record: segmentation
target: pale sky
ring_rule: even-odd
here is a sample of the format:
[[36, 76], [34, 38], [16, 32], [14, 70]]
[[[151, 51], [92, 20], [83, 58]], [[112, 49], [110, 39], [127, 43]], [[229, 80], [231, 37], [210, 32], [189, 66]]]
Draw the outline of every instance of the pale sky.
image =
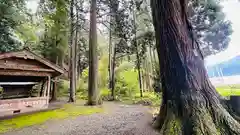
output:
[[[240, 41], [240, 19], [238, 14], [240, 14], [240, 2], [237, 0], [228, 0], [223, 2], [222, 1], [223, 8], [224, 6], [223, 11], [224, 11], [226, 15], [226, 19], [231, 21], [232, 23], [233, 33], [231, 36], [231, 40], [227, 49], [226, 50], [215, 55], [210, 56], [205, 59], [205, 63], [207, 67], [208, 66], [222, 62], [230, 59], [238, 55], [240, 55], [240, 44], [238, 44]], [[31, 9], [34, 13], [36, 10], [38, 5], [37, 4], [39, 0], [29, 0], [29, 2], [27, 2], [27, 7]]]

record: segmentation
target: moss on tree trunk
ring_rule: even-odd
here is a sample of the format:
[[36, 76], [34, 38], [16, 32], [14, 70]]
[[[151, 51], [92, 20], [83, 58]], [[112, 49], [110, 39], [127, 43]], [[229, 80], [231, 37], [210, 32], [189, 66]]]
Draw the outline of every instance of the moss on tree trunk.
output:
[[187, 0], [151, 0], [151, 5], [156, 36], [156, 45], [160, 62], [161, 76], [163, 91], [163, 99], [159, 115], [154, 123], [155, 128], [160, 129], [163, 135], [180, 135], [178, 134], [187, 135], [240, 135], [240, 125], [237, 120], [235, 120], [220, 101], [219, 95], [208, 79], [202, 55], [198, 45], [194, 38], [191, 25], [188, 20], [187, 15]]

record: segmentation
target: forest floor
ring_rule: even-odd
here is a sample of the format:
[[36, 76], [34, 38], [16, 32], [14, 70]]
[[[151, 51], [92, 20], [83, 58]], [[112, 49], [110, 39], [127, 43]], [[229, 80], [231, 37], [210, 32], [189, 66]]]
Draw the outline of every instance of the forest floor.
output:
[[158, 135], [159, 133], [152, 129], [151, 125], [152, 119], [151, 108], [139, 105], [126, 105], [119, 103], [108, 102], [104, 102], [103, 109], [104, 107], [104, 112], [101, 113], [97, 113], [89, 115], [84, 115], [58, 120], [50, 120], [40, 125], [36, 125], [9, 132], [2, 134], [5, 135]]

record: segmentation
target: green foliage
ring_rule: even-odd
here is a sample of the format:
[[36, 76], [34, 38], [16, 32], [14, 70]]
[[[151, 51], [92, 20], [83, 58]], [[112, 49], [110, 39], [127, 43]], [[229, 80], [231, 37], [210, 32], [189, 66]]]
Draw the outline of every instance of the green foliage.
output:
[[62, 108], [60, 109], [43, 112], [36, 113], [28, 115], [20, 116], [12, 119], [0, 121], [0, 133], [3, 133], [12, 130], [14, 130], [26, 127], [44, 123], [49, 120], [53, 120], [64, 119], [69, 117], [73, 117], [81, 115], [88, 115], [90, 114], [103, 112], [103, 109], [98, 107], [93, 107], [79, 106], [72, 104], [67, 104]]
[[3, 90], [3, 89], [0, 85], [0, 100], [2, 98]]
[[102, 88], [107, 87], [108, 81], [108, 57], [107, 55], [103, 55], [99, 61], [99, 65], [98, 69], [99, 67], [98, 73], [99, 71], [98, 75], [99, 74], [98, 76], [99, 80], [98, 78], [99, 87]]
[[197, 37], [201, 44], [203, 48], [203, 52], [204, 56], [207, 56], [223, 50], [227, 48], [230, 40], [230, 37], [229, 37], [232, 33], [231, 21], [225, 20], [225, 15], [223, 11], [222, 12], [223, 7], [220, 5], [220, 1], [218, 0], [207, 0], [205, 1], [191, 1], [189, 4], [189, 9], [191, 17], [190, 18], [192, 22], [194, 32], [196, 33]]
[[38, 47], [38, 48], [43, 56], [51, 60], [52, 62], [62, 64], [64, 60], [65, 56], [67, 52], [68, 44], [68, 11], [67, 6], [68, 2], [64, 0], [57, 0], [59, 1], [51, 0], [47, 0], [49, 1], [44, 1], [45, 3], [43, 4], [42, 11], [42, 17], [44, 25], [44, 33], [42, 37], [41, 38], [41, 43]]
[[119, 94], [121, 96], [128, 96], [132, 97], [134, 93], [135, 93], [139, 91], [138, 78], [138, 72], [136, 70], [132, 69], [128, 70], [127, 70], [120, 73], [117, 77], [115, 89], [117, 94]]
[[[100, 93], [101, 93], [103, 89], [106, 90], [108, 83], [108, 57], [105, 55], [104, 55], [100, 58], [99, 62], [98, 71], [98, 76], [99, 80], [98, 85], [99, 85]], [[77, 88], [77, 97], [81, 99], [87, 99], [87, 95], [88, 93], [87, 94], [88, 84], [88, 68], [87, 68], [83, 70], [82, 75], [79, 80]]]
[[139, 92], [132, 94], [135, 95], [131, 97], [127, 96], [123, 97], [120, 97], [120, 99], [123, 103], [132, 104], [141, 104], [143, 105], [155, 107], [159, 107], [161, 103], [161, 95], [160, 93], [158, 94], [154, 92], [145, 92], [143, 93], [143, 97], [140, 97], [140, 93]]
[[131, 69], [135, 66], [134, 63], [126, 61], [123, 62], [118, 66], [115, 68], [115, 72], [116, 76], [118, 76], [124, 71]]
[[13, 51], [21, 49], [22, 45], [21, 41], [19, 39], [16, 34], [16, 30], [17, 26], [21, 25], [25, 20], [26, 22], [24, 14], [25, 13], [24, 0], [15, 1], [13, 0], [0, 0], [0, 52], [6, 52]]
[[60, 81], [57, 86], [58, 86], [57, 90], [59, 91], [59, 96], [67, 96], [69, 93], [69, 84], [70, 86], [69, 81], [65, 80], [60, 80]]

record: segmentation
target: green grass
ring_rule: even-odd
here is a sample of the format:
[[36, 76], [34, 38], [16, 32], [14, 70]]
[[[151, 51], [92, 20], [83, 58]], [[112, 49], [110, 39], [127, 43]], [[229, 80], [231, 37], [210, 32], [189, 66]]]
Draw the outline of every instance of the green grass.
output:
[[216, 88], [220, 95], [228, 97], [226, 96], [229, 96], [233, 95], [234, 96], [235, 95], [240, 96], [240, 85], [232, 85], [230, 86], [224, 86], [218, 87]]
[[67, 104], [62, 108], [60, 109], [43, 112], [40, 112], [28, 115], [21, 116], [14, 118], [0, 121], [0, 133], [8, 132], [9, 131], [26, 127], [34, 125], [41, 124], [49, 120], [55, 120], [62, 119], [70, 117], [73, 117], [81, 115], [88, 115], [90, 114], [103, 112], [103, 109], [99, 107], [95, 107], [79, 106], [72, 104]]
[[131, 97], [121, 97], [121, 101], [126, 104], [134, 104], [139, 102], [140, 101], [148, 101], [152, 103], [151, 107], [152, 106], [160, 106], [161, 102], [161, 95], [157, 95], [156, 93], [152, 92], [144, 92], [143, 95], [143, 97], [140, 97], [140, 93], [136, 93]]

